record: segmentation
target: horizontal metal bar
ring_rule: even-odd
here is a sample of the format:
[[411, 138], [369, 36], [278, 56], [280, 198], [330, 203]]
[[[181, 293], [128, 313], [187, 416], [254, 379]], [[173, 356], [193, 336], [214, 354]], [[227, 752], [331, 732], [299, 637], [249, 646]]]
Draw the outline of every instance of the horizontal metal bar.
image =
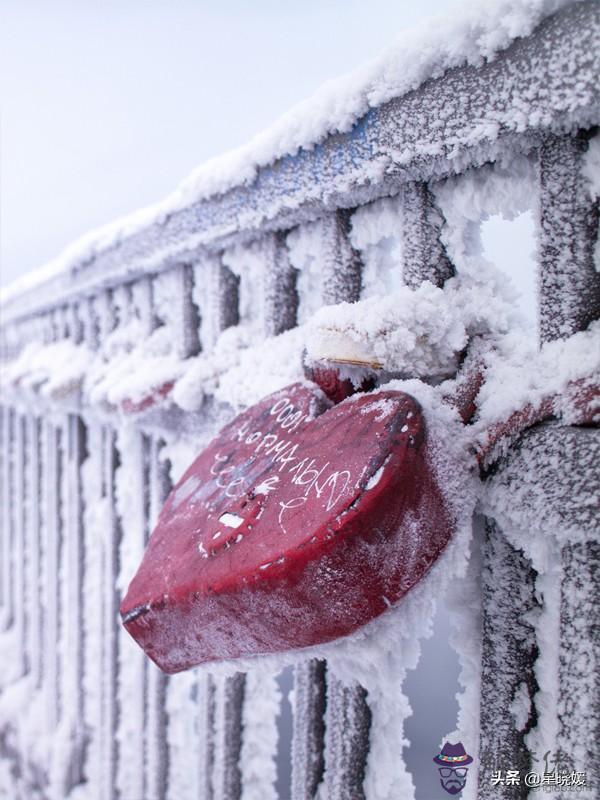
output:
[[[346, 133], [331, 135], [316, 147], [281, 158], [272, 165], [259, 170], [251, 186], [240, 185], [220, 195], [192, 204], [88, 259], [74, 264], [69, 270], [25, 292], [6, 303], [3, 312], [5, 323], [69, 300], [176, 265], [193, 262], [201, 252], [217, 252], [229, 245], [251, 240], [270, 231], [285, 230], [339, 208], [349, 208], [393, 193], [406, 181], [431, 181], [496, 159], [508, 149], [524, 153], [539, 145], [547, 133], [569, 133], [600, 123], [600, 5], [592, 1], [570, 5], [545, 20], [531, 36], [519, 39], [488, 63], [453, 68], [404, 95], [371, 110]], [[373, 181], [374, 166], [382, 178]]]

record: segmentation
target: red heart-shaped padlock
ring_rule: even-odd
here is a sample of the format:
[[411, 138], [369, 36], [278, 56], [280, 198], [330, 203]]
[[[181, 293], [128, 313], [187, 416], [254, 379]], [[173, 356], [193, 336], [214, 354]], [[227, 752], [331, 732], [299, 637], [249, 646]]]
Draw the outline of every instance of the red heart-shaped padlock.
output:
[[350, 633], [379, 614], [416, 584], [435, 562], [451, 536], [454, 523], [427, 459], [427, 441], [423, 416], [417, 402], [406, 394], [391, 391], [355, 396], [328, 410], [318, 389], [296, 384], [263, 400], [227, 425], [180, 479], [165, 504], [143, 560], [121, 605], [124, 626], [162, 670], [171, 673], [208, 661], [284, 651], [327, 642]]

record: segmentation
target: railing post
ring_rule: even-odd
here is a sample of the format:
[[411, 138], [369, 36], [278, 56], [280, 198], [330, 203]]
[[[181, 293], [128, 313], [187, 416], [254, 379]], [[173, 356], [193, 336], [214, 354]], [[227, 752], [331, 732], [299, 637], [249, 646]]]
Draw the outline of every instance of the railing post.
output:
[[201, 348], [200, 337], [200, 317], [198, 309], [193, 300], [193, 268], [188, 265], [183, 265], [177, 268], [177, 276], [178, 284], [177, 298], [180, 311], [179, 315], [177, 337], [177, 352], [180, 358], [184, 359], [198, 354]]
[[60, 579], [62, 594], [61, 624], [64, 630], [61, 646], [64, 662], [61, 668], [62, 695], [65, 701], [64, 705], [72, 731], [72, 753], [69, 772], [65, 777], [68, 790], [83, 781], [85, 737], [84, 725], [83, 674], [84, 665], [83, 650], [83, 577], [84, 563], [83, 540], [83, 503], [81, 479], [81, 469], [86, 456], [86, 430], [79, 415], [69, 414], [66, 419], [64, 430], [65, 443], [64, 496], [64, 548], [62, 573]]
[[119, 461], [114, 431], [105, 426], [103, 436], [104, 480], [104, 495], [108, 505], [107, 523], [103, 551], [103, 578], [102, 582], [103, 612], [102, 638], [103, 644], [103, 676], [102, 763], [104, 782], [102, 800], [114, 800], [118, 798], [117, 781], [119, 750], [116, 736], [120, 712], [118, 700], [118, 676], [119, 654], [118, 629], [118, 610], [119, 598], [116, 583], [119, 567], [119, 550], [122, 533], [117, 511], [115, 492], [115, 476]]
[[323, 301], [326, 305], [344, 302], [354, 302], [360, 299], [362, 266], [359, 255], [352, 247], [349, 236], [351, 221], [351, 210], [341, 209], [331, 214], [323, 220], [322, 243], [323, 262], [322, 266], [323, 280]]
[[233, 677], [215, 679], [216, 692], [215, 699], [215, 758], [213, 766], [213, 786], [214, 800], [240, 800], [242, 785], [241, 780], [240, 759], [242, 743], [242, 719], [246, 677], [244, 673], [236, 673]]
[[2, 550], [2, 562], [0, 566], [2, 573], [2, 594], [3, 628], [8, 628], [13, 624], [14, 616], [14, 549], [13, 545], [14, 537], [14, 528], [12, 520], [13, 504], [12, 500], [13, 494], [14, 472], [13, 468], [14, 448], [13, 418], [15, 414], [14, 410], [6, 406], [3, 410], [3, 419], [2, 423], [3, 433], [3, 486], [3, 498], [2, 513], [3, 527]]
[[215, 730], [216, 700], [216, 689], [214, 679], [209, 675], [203, 675], [198, 681], [198, 707], [199, 717], [198, 721], [199, 739], [199, 786], [202, 800], [214, 800], [213, 779], [216, 755]]
[[297, 325], [298, 296], [296, 287], [297, 271], [291, 266], [286, 241], [286, 233], [279, 232], [268, 236], [263, 243], [263, 251], [265, 256], [264, 293], [265, 333], [268, 336], [275, 336]]
[[[562, 753], [553, 755], [559, 763], [561, 755], [564, 760], [556, 765], [560, 770], [585, 772], [587, 785], [593, 790], [599, 786], [600, 776], [596, 757], [600, 728], [600, 630], [598, 624], [600, 604], [600, 541], [593, 540], [565, 546], [561, 555], [562, 573], [560, 607], [560, 631], [558, 676], [559, 680], [558, 715], [559, 723], [558, 740]], [[570, 793], [565, 792], [564, 798], [570, 797]]]
[[221, 255], [213, 255], [205, 258], [194, 265], [194, 285], [193, 296], [196, 306], [200, 309], [201, 323], [201, 345], [204, 352], [211, 352], [220, 334], [229, 327], [237, 325], [240, 321], [239, 302], [239, 294], [240, 278], [224, 265]]
[[[540, 151], [540, 333], [542, 342], [567, 337], [586, 328], [600, 317], [600, 274], [596, 269], [594, 255], [598, 237], [599, 203], [591, 198], [582, 173], [583, 159], [588, 147], [589, 134], [582, 132], [577, 135], [548, 136]], [[589, 540], [565, 544], [561, 549], [560, 624], [558, 681], [559, 685], [558, 710], [560, 742], [570, 769], [588, 771], [588, 781], [597, 782], [600, 774], [596, 767], [596, 757], [592, 743], [597, 740], [600, 722], [600, 683], [598, 675], [600, 660], [600, 637], [596, 620], [600, 590], [600, 548], [597, 541]], [[573, 474], [578, 474], [585, 466], [577, 463], [577, 450], [569, 454], [574, 465]]]
[[42, 665], [43, 643], [42, 554], [42, 533], [41, 492], [42, 486], [40, 440], [40, 423], [37, 417], [30, 414], [27, 418], [26, 434], [28, 443], [29, 460], [28, 469], [28, 520], [29, 578], [29, 605], [30, 613], [29, 640], [30, 668], [36, 690], [41, 685], [43, 673]]
[[[540, 622], [536, 625], [541, 662], [536, 674], [540, 690], [532, 700], [540, 723], [529, 732], [526, 742], [536, 759], [533, 771], [586, 772], [589, 787], [599, 779], [595, 759], [595, 741], [600, 722], [600, 637], [597, 624], [597, 605], [600, 593], [600, 549], [597, 539], [597, 486], [600, 479], [600, 438], [596, 429], [547, 424], [527, 431], [508, 456], [500, 461], [487, 482], [487, 507], [495, 512], [505, 530], [513, 537], [524, 537], [524, 543], [534, 542], [533, 552], [541, 566], [535, 589], [539, 599]], [[521, 578], [506, 587], [505, 594], [515, 606], [514, 615], [537, 603], [529, 601], [530, 584]], [[488, 682], [488, 693], [494, 697], [503, 674]], [[514, 621], [509, 620], [510, 630], [500, 627], [509, 641], [514, 631]], [[552, 486], [552, 492], [539, 492], [539, 486]], [[490, 610], [492, 621], [496, 616], [497, 600]]]
[[594, 251], [598, 230], [598, 202], [592, 200], [582, 173], [582, 161], [588, 145], [588, 137], [584, 134], [578, 135], [548, 136], [540, 151], [540, 333], [542, 342], [567, 337], [586, 328], [590, 322], [600, 317], [600, 275], [595, 268]]
[[11, 410], [8, 406], [0, 405], [0, 450], [2, 457], [0, 464], [0, 599], [0, 630], [4, 630], [8, 625], [9, 586], [10, 582], [8, 572], [10, 552], [11, 525], [10, 516], [10, 478], [11, 474], [10, 465], [11, 446], [10, 419]]
[[[534, 628], [530, 620], [538, 607], [534, 597], [535, 574], [525, 556], [509, 544], [499, 527], [488, 519], [483, 555], [482, 605], [483, 609], [483, 632], [481, 678], [479, 769], [479, 788], [477, 797], [483, 800], [498, 798], [526, 798], [530, 789], [524, 784], [524, 776], [531, 769], [530, 756], [524, 737], [536, 723], [537, 717], [532, 703], [537, 687], [534, 668], [537, 651]], [[491, 784], [492, 771], [498, 770], [504, 773], [509, 769], [519, 770], [522, 777], [521, 786]], [[530, 709], [521, 713], [522, 718], [516, 720], [513, 708]]]
[[326, 764], [325, 779], [326, 797], [330, 800], [364, 800], [365, 796], [363, 784], [369, 748], [369, 735], [371, 723], [371, 713], [366, 701], [367, 691], [360, 686], [345, 686], [328, 670], [327, 679], [326, 744]]
[[51, 738], [59, 720], [60, 687], [59, 689], [60, 659], [58, 644], [60, 636], [60, 596], [59, 569], [63, 546], [62, 505], [61, 489], [63, 477], [63, 466], [62, 449], [64, 441], [62, 428], [49, 421], [45, 423], [44, 440], [44, 480], [46, 525], [45, 558], [44, 663], [44, 680], [47, 702], [47, 732]]
[[312, 659], [294, 668], [294, 701], [292, 755], [292, 800], [313, 800], [324, 773], [325, 720], [326, 700], [325, 661]]
[[16, 411], [13, 415], [14, 469], [15, 490], [13, 508], [13, 518], [15, 535], [14, 545], [14, 623], [16, 631], [18, 651], [15, 656], [18, 661], [17, 671], [19, 676], [23, 675], [27, 672], [29, 659], [28, 644], [27, 560], [29, 556], [27, 545], [27, 533], [26, 508], [27, 498], [26, 485], [27, 465], [25, 430], [25, 421], [23, 416]]
[[442, 286], [446, 280], [454, 274], [454, 268], [447, 255], [440, 238], [443, 222], [442, 214], [436, 207], [433, 195], [427, 184], [422, 182], [409, 182], [404, 185], [402, 191], [402, 225], [403, 281], [409, 288], [416, 289], [423, 281], [428, 280], [436, 286]]
[[[169, 762], [169, 755], [167, 735], [167, 727], [168, 721], [166, 707], [168, 676], [163, 673], [151, 662], [147, 661], [146, 683], [147, 699], [147, 726], [145, 742], [145, 760], [146, 772], [145, 785], [148, 797], [152, 800], [165, 800], [167, 793]], [[148, 444], [148, 510], [146, 536], [146, 543], [170, 490], [168, 463], [160, 458], [160, 453], [163, 446], [162, 440], [156, 437], [150, 437]]]

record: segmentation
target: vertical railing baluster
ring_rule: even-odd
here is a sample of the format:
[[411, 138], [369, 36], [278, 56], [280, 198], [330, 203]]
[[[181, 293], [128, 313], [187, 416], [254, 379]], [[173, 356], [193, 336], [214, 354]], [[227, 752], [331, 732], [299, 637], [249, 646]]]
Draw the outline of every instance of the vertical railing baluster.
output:
[[82, 629], [83, 645], [83, 718], [86, 735], [85, 762], [84, 771], [94, 800], [100, 800], [105, 777], [102, 760], [103, 732], [102, 728], [104, 675], [103, 640], [103, 585], [102, 560], [104, 539], [108, 522], [108, 500], [104, 495], [103, 478], [103, 428], [97, 421], [86, 420], [88, 458], [82, 468], [82, 487], [84, 510], [83, 549], [84, 561], [82, 611], [83, 625]]
[[[116, 618], [118, 659], [117, 702], [120, 710], [117, 735], [119, 752], [117, 775], [117, 787], [121, 797], [144, 797], [144, 762], [145, 750], [144, 735], [139, 733], [145, 730], [145, 711], [146, 707], [145, 686], [146, 657]], [[120, 537], [117, 580], [119, 601], [125, 592], [143, 555], [147, 531], [147, 520], [145, 472], [146, 441], [142, 432], [128, 425], [123, 425], [119, 430], [117, 441], [119, 466], [116, 474], [115, 495], [120, 526], [124, 535]], [[131, 770], [131, 764], [139, 764], [139, 769]]]
[[567, 337], [587, 327], [591, 321], [600, 318], [600, 275], [595, 268], [594, 251], [598, 228], [598, 202], [591, 199], [582, 171], [583, 157], [587, 149], [587, 136], [583, 134], [576, 136], [549, 136], [540, 151], [540, 334], [542, 342]]
[[[542, 343], [567, 337], [587, 328], [590, 323], [600, 317], [600, 274], [596, 269], [594, 256], [598, 238], [599, 206], [591, 197], [582, 172], [583, 158], [588, 146], [588, 134], [583, 132], [573, 136], [549, 135], [540, 151], [540, 337]], [[578, 543], [569, 543], [561, 547], [561, 568], [557, 715], [558, 719], [558, 741], [562, 759], [561, 770], [587, 771], [588, 782], [595, 783], [598, 776], [593, 742], [597, 740], [600, 727], [598, 664], [600, 660], [600, 638], [597, 631], [598, 602], [600, 598], [600, 549], [596, 541], [588, 540]], [[573, 475], [589, 467], [576, 451], [569, 453]]]
[[427, 184], [422, 182], [409, 182], [402, 187], [402, 242], [403, 264], [403, 283], [415, 290], [423, 281], [428, 280], [436, 286], [442, 286], [445, 281], [454, 274], [453, 266], [446, 253], [440, 238], [443, 221], [441, 213], [436, 207], [432, 193]]
[[206, 673], [198, 677], [198, 698], [197, 696], [199, 718], [198, 722], [199, 740], [199, 760], [198, 764], [199, 774], [199, 787], [201, 800], [214, 800], [213, 783], [212, 779], [215, 765], [215, 725], [216, 703], [216, 687], [213, 678]]
[[118, 592], [116, 584], [119, 567], [119, 550], [121, 538], [121, 528], [117, 510], [115, 491], [115, 476], [119, 461], [115, 432], [110, 428], [105, 426], [103, 438], [104, 462], [104, 490], [108, 508], [108, 529], [106, 530], [103, 553], [103, 579], [102, 583], [103, 603], [103, 705], [103, 756], [102, 760], [104, 775], [103, 800], [115, 800], [118, 796], [116, 781], [119, 755], [118, 751], [117, 730], [119, 720], [118, 691], [118, 658], [119, 654], [118, 631]]
[[313, 659], [295, 667], [294, 676], [293, 731], [292, 750], [292, 800], [313, 800], [324, 773], [324, 750], [326, 695], [326, 666], [324, 661]]
[[201, 348], [200, 335], [200, 328], [201, 322], [198, 307], [194, 302], [193, 295], [194, 272], [192, 266], [184, 265], [178, 268], [181, 287], [180, 291], [181, 299], [181, 313], [179, 327], [178, 355], [182, 358], [187, 358], [198, 354]]
[[83, 541], [83, 506], [81, 472], [87, 453], [86, 430], [81, 418], [74, 413], [67, 416], [65, 432], [66, 438], [66, 491], [64, 561], [65, 567], [62, 572], [62, 580], [65, 585], [63, 619], [66, 630], [64, 649], [63, 692], [71, 719], [73, 755], [71, 762], [71, 773], [68, 778], [71, 787], [83, 781], [84, 727], [83, 672], [84, 668], [83, 649], [83, 574], [84, 564]]
[[[558, 670], [559, 692], [557, 712], [559, 721], [557, 743], [557, 752], [553, 753], [554, 765], [559, 772], [579, 771], [586, 773], [587, 785], [597, 787], [600, 773], [595, 756], [600, 728], [600, 632], [598, 626], [598, 616], [600, 605], [600, 543], [596, 540], [567, 545], [562, 550], [562, 571], [559, 630], [559, 659]], [[570, 793], [565, 792], [564, 797], [569, 797]]]
[[322, 273], [323, 277], [322, 286], [324, 304], [334, 304], [344, 302], [354, 302], [360, 299], [362, 266], [359, 255], [352, 247], [349, 236], [351, 221], [351, 212], [347, 210], [337, 210], [322, 221]]
[[[344, 687], [329, 668], [327, 678], [325, 768], [324, 781], [328, 798], [338, 800], [348, 797], [358, 800], [364, 796], [362, 782], [365, 772], [369, 738], [370, 714], [366, 699], [366, 692], [359, 684]], [[323, 303], [328, 304], [357, 301], [360, 297], [362, 265], [358, 253], [352, 248], [349, 237], [351, 222], [350, 211], [340, 210], [323, 221], [322, 231], [323, 271]], [[316, 671], [312, 677], [316, 682], [312, 690], [317, 695], [321, 690], [321, 678]]]
[[325, 753], [326, 757], [325, 788], [327, 800], [364, 800], [365, 796], [363, 784], [369, 748], [369, 737], [371, 722], [371, 713], [366, 701], [367, 691], [358, 685], [346, 686], [328, 670], [327, 676], [326, 735]]
[[28, 469], [29, 500], [28, 505], [28, 533], [30, 557], [29, 572], [29, 601], [30, 615], [29, 638], [30, 668], [36, 690], [41, 686], [43, 672], [42, 665], [43, 642], [42, 547], [42, 515], [41, 511], [42, 491], [42, 458], [40, 450], [41, 427], [40, 422], [36, 416], [30, 414], [27, 418], [27, 427], [28, 451], [30, 455]]
[[[147, 726], [145, 748], [146, 777], [145, 782], [148, 800], [165, 800], [167, 793], [169, 758], [167, 731], [168, 718], [166, 708], [168, 677], [151, 662], [147, 661], [146, 683], [147, 699]], [[147, 441], [148, 489], [148, 512], [146, 536], [147, 540], [158, 518], [159, 513], [170, 491], [169, 466], [167, 461], [161, 459], [161, 451], [164, 444], [160, 438], [152, 437]]]
[[517, 722], [510, 710], [521, 697], [524, 705], [531, 702], [537, 689], [534, 669], [537, 650], [532, 619], [537, 607], [535, 596], [535, 574], [525, 556], [510, 545], [502, 532], [494, 522], [488, 521], [483, 557], [482, 604], [483, 610], [483, 632], [481, 678], [479, 786], [478, 798], [526, 798], [529, 792], [528, 786], [492, 785], [491, 774], [493, 770], [506, 771], [507, 765], [525, 775], [532, 767], [529, 752], [525, 742], [526, 735], [536, 722], [536, 715], [531, 704], [528, 717]]
[[221, 333], [229, 327], [237, 325], [240, 320], [239, 294], [240, 278], [224, 265], [221, 255], [215, 255], [203, 259], [194, 265], [193, 272], [194, 281], [193, 298], [196, 305], [200, 310], [201, 322], [201, 345], [203, 352], [207, 353], [211, 351]]
[[265, 259], [264, 284], [264, 308], [265, 336], [275, 336], [297, 325], [298, 296], [296, 287], [297, 271], [292, 267], [288, 253], [285, 232], [279, 232], [264, 239], [263, 246], [263, 251]]
[[63, 466], [62, 452], [63, 442], [63, 432], [61, 427], [48, 420], [45, 424], [44, 437], [44, 483], [46, 526], [44, 585], [45, 602], [44, 625], [44, 679], [46, 698], [47, 733], [51, 738], [59, 720], [59, 710], [60, 690], [59, 686], [60, 664], [59, 644], [60, 634], [60, 594], [59, 571], [63, 542], [63, 535], [61, 519], [61, 490]]
[[1, 456], [0, 463], [0, 631], [4, 630], [5, 624], [6, 599], [5, 594], [5, 560], [8, 554], [7, 540], [10, 534], [10, 522], [7, 518], [7, 513], [10, 506], [10, 497], [7, 482], [10, 474], [9, 467], [9, 444], [10, 438], [7, 427], [9, 411], [8, 406], [0, 405], [0, 452]]
[[19, 413], [15, 413], [13, 417], [15, 454], [14, 461], [14, 495], [13, 516], [15, 536], [14, 545], [14, 618], [18, 650], [16, 654], [18, 660], [17, 673], [22, 676], [28, 669], [27, 636], [27, 585], [26, 578], [28, 553], [26, 546], [26, 516], [25, 511], [26, 499], [26, 472], [25, 431], [24, 417]]
[[241, 781], [240, 758], [242, 742], [242, 717], [246, 675], [242, 673], [238, 673], [228, 678], [215, 678], [215, 755], [212, 780], [214, 800], [238, 800], [241, 796]]
[[14, 560], [14, 529], [12, 521], [14, 472], [13, 467], [14, 445], [13, 418], [15, 414], [14, 410], [8, 406], [4, 408], [2, 425], [3, 429], [3, 500], [2, 513], [3, 527], [2, 550], [2, 562], [0, 566], [2, 573], [2, 627], [6, 629], [13, 625], [14, 615], [14, 599], [13, 588], [14, 576], [13, 572]]

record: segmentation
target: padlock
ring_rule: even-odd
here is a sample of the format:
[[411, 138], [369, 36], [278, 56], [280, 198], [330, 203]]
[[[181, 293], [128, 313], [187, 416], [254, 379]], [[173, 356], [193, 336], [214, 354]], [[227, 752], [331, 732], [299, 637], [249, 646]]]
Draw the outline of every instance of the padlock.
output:
[[293, 385], [261, 401], [229, 423], [191, 465], [169, 495], [140, 566], [120, 607], [124, 626], [152, 660], [169, 674], [206, 662], [280, 652], [322, 644], [349, 634], [384, 612], [424, 577], [451, 539], [455, 523], [430, 463], [426, 425], [420, 405], [410, 395], [394, 391], [356, 394], [333, 406], [314, 383]]

